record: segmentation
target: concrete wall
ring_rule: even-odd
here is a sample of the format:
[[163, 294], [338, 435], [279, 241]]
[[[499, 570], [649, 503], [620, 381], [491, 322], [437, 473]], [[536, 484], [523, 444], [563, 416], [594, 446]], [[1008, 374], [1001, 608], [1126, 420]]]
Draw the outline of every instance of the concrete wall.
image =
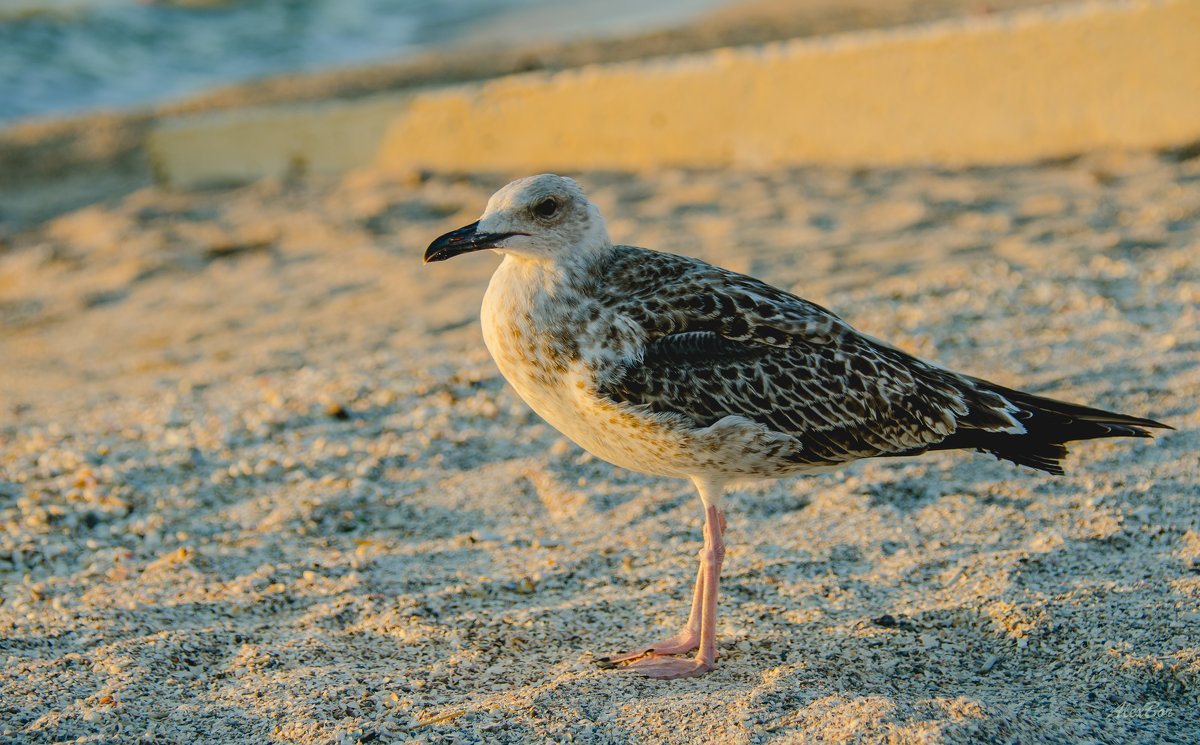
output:
[[162, 181], [183, 187], [218, 183], [245, 182], [264, 177], [304, 173], [337, 174], [368, 163], [378, 150], [390, 122], [400, 117], [408, 104], [409, 95], [383, 95], [355, 101], [339, 101], [258, 108], [183, 117], [156, 128], [146, 140], [151, 164]]
[[[901, 163], [908, 162], [995, 163], [1066, 154], [1101, 147], [1154, 147], [1200, 140], [1200, 0], [1164, 0], [1155, 2], [1099, 2], [885, 31], [873, 31], [552, 73], [533, 73], [424, 92], [343, 119], [326, 112], [317, 127], [310, 116], [260, 114], [225, 124], [214, 122], [160, 132], [154, 140], [158, 161], [171, 182], [192, 183], [222, 171], [251, 175], [257, 163], [276, 173], [293, 151], [323, 171], [365, 162], [366, 130], [377, 131], [379, 114], [391, 119], [373, 162], [382, 169], [521, 170], [652, 167], [660, 164], [757, 166], [787, 163]], [[354, 145], [353, 156], [339, 152]]]
[[589, 68], [550, 75], [525, 75], [418, 96], [390, 129], [378, 162], [391, 167], [448, 169], [637, 168], [660, 164], [739, 165], [815, 162], [1014, 161], [1108, 146], [1156, 146], [1200, 138], [1200, 1], [1176, 0], [1172, 2], [1094, 4], [985, 20], [782, 43], [760, 48], [727, 49], [677, 59]]

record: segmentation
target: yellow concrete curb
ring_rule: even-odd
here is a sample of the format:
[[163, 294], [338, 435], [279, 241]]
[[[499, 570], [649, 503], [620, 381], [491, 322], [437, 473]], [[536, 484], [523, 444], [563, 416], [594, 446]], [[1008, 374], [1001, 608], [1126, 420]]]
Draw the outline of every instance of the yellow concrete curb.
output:
[[146, 145], [151, 162], [161, 181], [184, 187], [228, 182], [244, 182], [264, 177], [306, 173], [336, 174], [366, 164], [377, 151], [390, 122], [402, 115], [411, 96], [392, 94], [351, 101], [337, 101], [258, 108], [183, 117], [165, 123], [149, 134]]
[[384, 169], [523, 170], [648, 167], [661, 164], [758, 166], [783, 163], [1003, 162], [1063, 154], [1099, 147], [1140, 147], [1176, 144], [1200, 138], [1200, 0], [1173, 0], [1162, 2], [1102, 2], [895, 30], [856, 33], [650, 61], [599, 66], [550, 74], [529, 74], [421, 94], [391, 127], [375, 163]]
[[1107, 147], [1150, 148], [1200, 140], [1200, 0], [1110, 0], [884, 31], [870, 31], [550, 73], [529, 73], [480, 83], [358, 101], [286, 106], [188, 118], [158, 128], [148, 142], [153, 161], [166, 182], [184, 186], [285, 174], [291, 171], [338, 172], [366, 164], [385, 170], [521, 171], [651, 167], [664, 164], [761, 166], [800, 163], [1013, 162]]

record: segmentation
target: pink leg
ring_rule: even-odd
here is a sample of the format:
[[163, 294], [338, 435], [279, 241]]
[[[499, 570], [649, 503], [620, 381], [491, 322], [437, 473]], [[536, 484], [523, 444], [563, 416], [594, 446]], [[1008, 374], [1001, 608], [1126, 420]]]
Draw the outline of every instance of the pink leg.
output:
[[[596, 660], [606, 669], [620, 665], [648, 677], [668, 679], [698, 675], [712, 670], [716, 657], [716, 609], [720, 573], [725, 551], [723, 539], [725, 520], [723, 513], [714, 505], [707, 508], [704, 530], [704, 540], [689, 619], [681, 631], [671, 638], [642, 649]], [[698, 648], [698, 654], [691, 660], [664, 656], [685, 653]]]
[[702, 564], [698, 570], [693, 594], [692, 607], [688, 620], [682, 629], [672, 637], [652, 644], [643, 648], [595, 659], [600, 666], [606, 669], [652, 654], [684, 654], [697, 648], [699, 644], [700, 620], [704, 590], [704, 569]]

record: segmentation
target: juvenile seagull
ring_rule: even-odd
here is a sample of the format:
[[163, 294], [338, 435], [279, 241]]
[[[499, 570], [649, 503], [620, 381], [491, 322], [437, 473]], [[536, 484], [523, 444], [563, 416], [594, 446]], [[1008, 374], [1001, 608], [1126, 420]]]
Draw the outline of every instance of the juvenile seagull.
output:
[[[423, 257], [427, 263], [489, 248], [504, 255], [486, 290], [481, 313], [484, 341], [503, 375], [535, 412], [590, 453], [630, 470], [693, 480], [705, 508], [704, 539], [689, 618], [677, 635], [640, 649], [598, 660], [604, 667], [626, 666], [648, 677], [666, 679], [703, 674], [713, 668], [716, 657], [716, 610], [725, 521], [719, 502], [727, 484], [832, 469], [861, 458], [918, 454], [931, 450], [971, 448], [1053, 474], [1061, 474], [1066, 442], [1114, 436], [1150, 437], [1149, 428], [1167, 428], [1157, 422], [1035, 396], [947, 370], [861, 334], [826, 309], [757, 280], [686, 257], [612, 244], [600, 212], [573, 179], [547, 174], [516, 180], [494, 193], [479, 221], [433, 240]], [[695, 659], [675, 657], [698, 649]]]

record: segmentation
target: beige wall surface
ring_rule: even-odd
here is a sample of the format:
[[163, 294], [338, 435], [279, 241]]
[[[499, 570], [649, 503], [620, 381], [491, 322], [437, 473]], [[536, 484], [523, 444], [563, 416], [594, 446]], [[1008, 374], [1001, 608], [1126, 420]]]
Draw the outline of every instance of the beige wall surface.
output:
[[356, 101], [336, 101], [256, 108], [183, 117], [158, 128], [148, 136], [147, 147], [151, 162], [161, 180], [179, 186], [248, 181], [264, 177], [278, 177], [296, 173], [336, 174], [368, 163], [378, 149], [390, 122], [402, 114], [409, 97], [405, 95], [381, 95]]
[[1102, 147], [1137, 148], [1182, 144], [1200, 139], [1200, 0], [1114, 2], [1110, 0], [881, 31], [869, 31], [556, 72], [515, 75], [486, 82], [348, 102], [278, 107], [183, 119], [161, 128], [150, 137], [150, 154], [165, 181], [182, 186], [283, 174], [293, 170], [334, 173], [370, 163], [386, 170], [525, 170], [652, 167], [658, 165], [765, 165], [809, 163], [998, 163], [1069, 154]]
[[380, 164], [403, 168], [468, 169], [642, 167], [659, 164], [742, 165], [813, 162], [1011, 161], [1108, 146], [1139, 147], [1172, 144], [1200, 137], [1200, 0], [1175, 0], [1171, 2], [1097, 3], [889, 31], [866, 32], [643, 62], [594, 67], [551, 74], [529, 74], [418, 95], [391, 128], [379, 156]]

